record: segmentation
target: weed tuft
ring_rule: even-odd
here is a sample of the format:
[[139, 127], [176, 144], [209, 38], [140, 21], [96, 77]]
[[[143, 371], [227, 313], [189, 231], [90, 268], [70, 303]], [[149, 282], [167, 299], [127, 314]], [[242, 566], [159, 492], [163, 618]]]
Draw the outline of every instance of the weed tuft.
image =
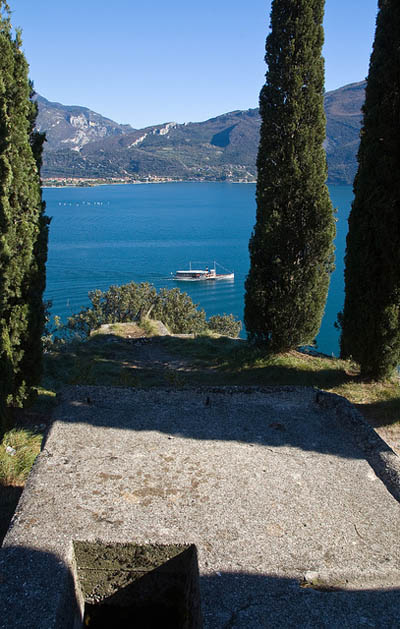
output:
[[32, 466], [40, 450], [43, 435], [41, 433], [26, 429], [13, 429], [6, 433], [0, 445], [0, 484], [10, 486], [23, 486], [26, 480]]

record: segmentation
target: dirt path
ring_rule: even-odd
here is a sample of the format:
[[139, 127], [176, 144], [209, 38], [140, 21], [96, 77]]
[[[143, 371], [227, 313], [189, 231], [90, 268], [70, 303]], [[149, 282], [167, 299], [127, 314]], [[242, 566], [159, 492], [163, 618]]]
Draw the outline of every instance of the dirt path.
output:
[[124, 350], [124, 364], [130, 364], [133, 368], [140, 369], [151, 369], [173, 371], [200, 371], [204, 372], [209, 370], [194, 365], [192, 360], [178, 356], [178, 355], [169, 351], [163, 342], [163, 338], [167, 336], [176, 338], [185, 339], [193, 338], [193, 334], [171, 334], [160, 321], [151, 322], [156, 325], [159, 336], [148, 336], [144, 330], [135, 324], [120, 324], [118, 330], [118, 337], [115, 336], [115, 331], [112, 325], [102, 325], [99, 332], [106, 338], [109, 333], [111, 342], [120, 343], [120, 349]]
[[133, 344], [133, 350], [131, 356], [131, 361], [137, 368], [146, 369], [162, 369], [180, 371], [190, 371], [195, 369], [190, 360], [178, 357], [176, 355], [169, 352], [163, 347], [162, 342], [159, 337], [137, 339]]

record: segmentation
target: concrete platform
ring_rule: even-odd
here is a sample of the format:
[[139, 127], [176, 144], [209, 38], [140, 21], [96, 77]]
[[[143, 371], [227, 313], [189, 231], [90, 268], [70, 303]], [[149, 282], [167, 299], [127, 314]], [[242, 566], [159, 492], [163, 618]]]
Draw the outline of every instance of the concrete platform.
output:
[[197, 549], [203, 628], [210, 629], [311, 627], [342, 628], [365, 627], [396, 628], [400, 626], [400, 460], [345, 399], [306, 388], [236, 388], [140, 391], [99, 387], [70, 387], [63, 392], [47, 442], [33, 469], [1, 551], [0, 570], [1, 603], [0, 627], [42, 629], [80, 627], [84, 595], [79, 581], [83, 569], [75, 555], [73, 541], [94, 542], [100, 545], [131, 544], [143, 547], [186, 548], [194, 544]]

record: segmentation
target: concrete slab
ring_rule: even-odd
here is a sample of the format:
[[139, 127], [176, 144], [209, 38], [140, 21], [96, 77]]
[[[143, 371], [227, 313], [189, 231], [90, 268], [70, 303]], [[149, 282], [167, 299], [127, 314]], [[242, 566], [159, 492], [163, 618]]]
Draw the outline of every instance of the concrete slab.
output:
[[63, 392], [47, 442], [33, 469], [1, 551], [0, 574], [2, 594], [1, 627], [45, 628], [81, 626], [82, 593], [75, 584], [80, 569], [74, 557], [73, 541], [151, 545], [195, 545], [198, 552], [203, 628], [316, 627], [373, 627], [394, 628], [400, 626], [400, 470], [399, 459], [345, 399], [306, 388], [236, 388], [140, 391], [99, 387], [70, 387]]

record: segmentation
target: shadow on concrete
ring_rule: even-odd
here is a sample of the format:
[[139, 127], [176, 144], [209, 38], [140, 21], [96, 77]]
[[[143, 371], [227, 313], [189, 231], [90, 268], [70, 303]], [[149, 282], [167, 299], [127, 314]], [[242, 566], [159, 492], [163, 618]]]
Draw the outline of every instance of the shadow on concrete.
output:
[[77, 619], [81, 617], [79, 607], [74, 587], [74, 579], [71, 569], [67, 564], [54, 554], [22, 546], [1, 547], [0, 554], [0, 572], [1, 576], [0, 595], [0, 629], [67, 629], [78, 628]]
[[398, 625], [398, 613], [400, 602], [400, 589], [380, 590], [331, 590], [323, 591], [304, 587], [296, 580], [268, 575], [221, 573], [220, 575], [200, 577], [200, 581], [203, 603], [206, 599], [209, 604], [203, 605], [204, 629], [255, 629], [322, 628], [337, 629], [361, 627], [374, 627], [382, 629], [395, 629]]
[[[67, 423], [86, 423], [90, 425], [133, 431], [154, 431], [164, 433], [170, 436], [205, 441], [237, 442], [275, 448], [296, 448], [300, 450], [333, 455], [348, 459], [366, 459], [366, 453], [357, 441], [355, 434], [346, 420], [342, 421], [332, 409], [320, 406], [318, 402], [319, 391], [300, 387], [227, 387], [165, 388], [154, 390], [144, 390], [76, 385], [65, 388], [60, 399], [61, 403], [55, 412], [55, 419]], [[360, 431], [370, 430], [376, 450], [380, 453], [392, 453], [390, 447], [371, 429], [363, 424]], [[264, 395], [263, 401], [251, 399], [256, 392]], [[241, 404], [235, 405], [238, 394], [242, 394]], [[343, 399], [343, 403], [353, 412], [352, 405]], [[276, 397], [282, 393], [281, 403], [276, 403]]]
[[[200, 576], [201, 603], [204, 629], [286, 629], [290, 627], [302, 628], [335, 629], [362, 627], [375, 627], [381, 629], [396, 629], [398, 625], [398, 613], [400, 606], [400, 589], [350, 590], [319, 590], [303, 587], [297, 580], [269, 575], [221, 572], [214, 575]], [[0, 629], [68, 629], [80, 627], [81, 611], [74, 585], [75, 581], [71, 568], [61, 559], [50, 553], [24, 547], [8, 547], [0, 550], [0, 567], [2, 579], [0, 591]], [[145, 629], [160, 629], [159, 618], [152, 624], [150, 615]], [[182, 629], [193, 629], [194, 625], [184, 624]], [[127, 617], [124, 626], [131, 626]], [[109, 626], [100, 624], [95, 627]]]

